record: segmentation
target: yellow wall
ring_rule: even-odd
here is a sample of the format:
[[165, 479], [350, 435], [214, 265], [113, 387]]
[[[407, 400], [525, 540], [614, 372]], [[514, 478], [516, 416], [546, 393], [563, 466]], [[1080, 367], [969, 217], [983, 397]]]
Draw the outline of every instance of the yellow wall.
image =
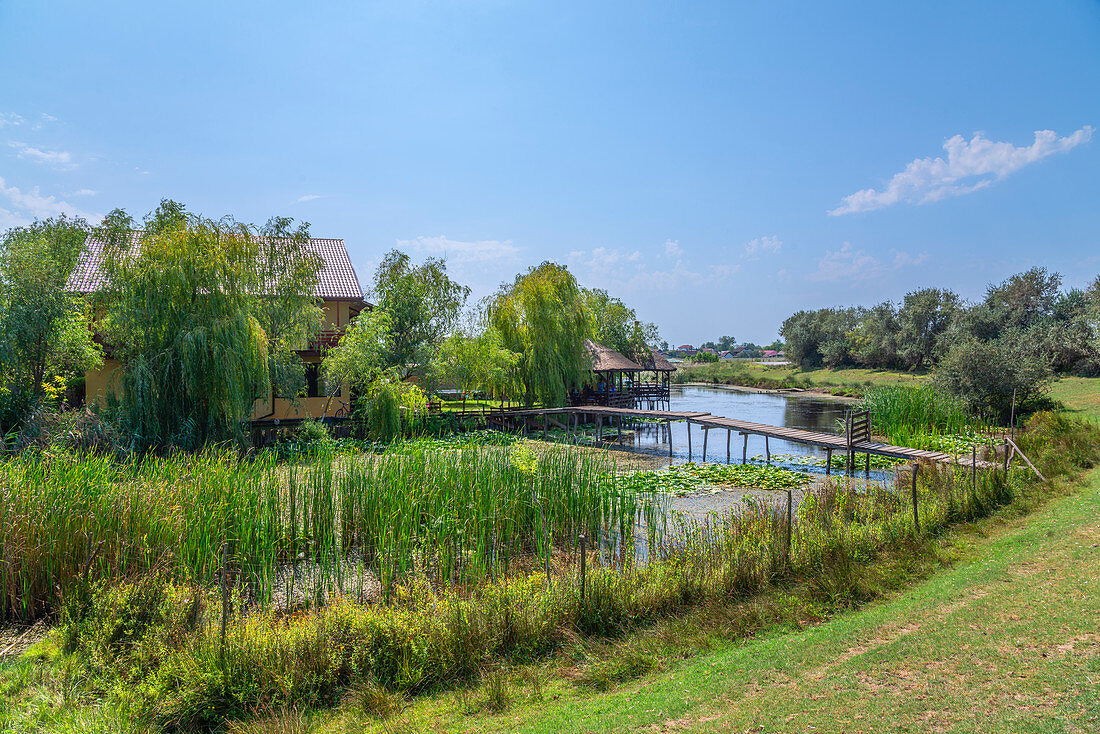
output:
[[[348, 414], [351, 410], [350, 391], [345, 385], [339, 397], [333, 397], [330, 404], [327, 397], [311, 398], [300, 398], [295, 401], [275, 397], [273, 406], [269, 396], [256, 400], [253, 406], [251, 419], [289, 419], [331, 417]], [[86, 403], [105, 406], [107, 394], [117, 391], [117, 379], [115, 375], [123, 366], [115, 359], [105, 359], [101, 369], [85, 372]], [[323, 330], [342, 331], [350, 321], [350, 301], [327, 301], [322, 303], [324, 318]], [[302, 355], [307, 362], [318, 362], [319, 358], [313, 355]], [[324, 415], [327, 402], [329, 411]], [[307, 345], [302, 345], [304, 352]]]

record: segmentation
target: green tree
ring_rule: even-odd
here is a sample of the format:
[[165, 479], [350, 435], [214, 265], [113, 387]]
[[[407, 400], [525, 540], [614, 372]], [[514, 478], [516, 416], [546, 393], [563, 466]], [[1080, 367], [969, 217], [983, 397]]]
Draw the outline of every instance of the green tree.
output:
[[361, 314], [348, 326], [337, 345], [327, 353], [322, 363], [322, 370], [329, 393], [329, 403], [338, 389], [349, 389], [356, 400], [355, 417], [370, 436], [379, 441], [391, 441], [400, 433], [404, 415], [412, 415], [426, 407], [426, 398], [417, 386], [402, 380], [399, 367], [388, 364], [394, 335], [389, 314], [377, 309]]
[[628, 306], [620, 299], [609, 295], [606, 290], [581, 288], [581, 299], [591, 324], [593, 339], [599, 343], [630, 357], [648, 355], [650, 346], [659, 342], [659, 333], [655, 324], [640, 321], [634, 309]]
[[[272, 341], [259, 319], [271, 316], [271, 289], [302, 302], [313, 296], [313, 278], [298, 271], [284, 281], [271, 282], [271, 263], [281, 258], [265, 252], [267, 247], [280, 247], [281, 239], [266, 241], [252, 228], [228, 218], [213, 220], [188, 213], [181, 204], [166, 200], [144, 220], [143, 228], [135, 234], [133, 220], [121, 209], [110, 213], [97, 233], [106, 245], [102, 263], [105, 286], [98, 296], [107, 314], [98, 326], [125, 368], [118, 376], [119, 418], [138, 448], [171, 445], [192, 449], [211, 441], [244, 438], [242, 427], [256, 399], [271, 393]], [[303, 309], [302, 319], [312, 319], [311, 310]], [[275, 336], [280, 341], [293, 331], [289, 329]], [[296, 281], [298, 292], [287, 285]]]
[[25, 410], [42, 398], [47, 386], [59, 378], [64, 380], [95, 366], [101, 361], [102, 355], [88, 328], [88, 311], [85, 299], [68, 291], [67, 282], [85, 246], [88, 229], [85, 221], [62, 216], [9, 230], [0, 242], [0, 346], [0, 385], [4, 385], [5, 401], [12, 408], [0, 422], [18, 423]]
[[466, 393], [483, 393], [491, 398], [504, 398], [517, 394], [520, 388], [517, 369], [521, 355], [506, 348], [499, 333], [490, 327], [478, 333], [461, 329], [453, 333], [444, 341], [436, 364], [438, 369], [436, 377], [439, 381], [449, 383]]
[[786, 354], [796, 363], [804, 368], [811, 369], [821, 367], [838, 367], [852, 362], [848, 334], [858, 326], [864, 312], [857, 308], [840, 309], [825, 308], [814, 311], [799, 311], [784, 321], [781, 331], [781, 335], [786, 345]]
[[898, 361], [897, 340], [899, 328], [897, 311], [891, 302], [886, 301], [865, 311], [854, 328], [847, 333], [848, 349], [852, 359], [856, 364], [873, 368], [893, 367]]
[[1060, 274], [1048, 271], [1045, 267], [1034, 267], [1025, 272], [1016, 274], [997, 285], [991, 286], [987, 289], [985, 304], [995, 317], [1002, 331], [1011, 328], [1030, 328], [1052, 318], [1055, 306], [1061, 294], [1060, 290], [1062, 279]]
[[323, 266], [322, 258], [310, 246], [309, 223], [303, 223], [295, 227], [292, 218], [272, 217], [259, 231], [257, 240], [259, 279], [264, 284], [262, 297], [255, 300], [254, 313], [265, 333], [269, 358], [269, 380], [275, 395], [295, 398], [304, 383], [305, 364], [297, 353], [321, 325], [322, 313], [315, 295], [319, 272]]
[[926, 369], [933, 366], [943, 349], [943, 338], [956, 319], [962, 306], [961, 298], [951, 290], [926, 288], [907, 293], [898, 312], [897, 355], [902, 365], [910, 369]]
[[592, 332], [580, 287], [566, 268], [553, 262], [545, 262], [517, 276], [514, 282], [505, 286], [489, 300], [487, 310], [489, 324], [500, 334], [504, 348], [520, 355], [517, 369], [526, 404], [531, 405], [537, 400], [547, 406], [563, 405], [570, 390], [580, 387], [590, 376], [591, 362], [583, 344]]
[[1030, 411], [1040, 406], [1048, 392], [1052, 377], [1051, 365], [1028, 348], [1021, 349], [1018, 339], [1008, 338], [991, 341], [968, 340], [952, 344], [935, 372], [934, 381], [937, 387], [967, 403], [973, 412], [988, 420], [1004, 423], [1010, 418], [1014, 398], [1017, 413]]
[[448, 275], [445, 260], [429, 258], [419, 266], [413, 265], [408, 255], [396, 249], [387, 254], [375, 272], [372, 293], [377, 302], [376, 307], [389, 315], [392, 332], [387, 355], [387, 362], [400, 370], [403, 377], [415, 370], [424, 373], [440, 344], [456, 323], [469, 294], [469, 288], [453, 281]]

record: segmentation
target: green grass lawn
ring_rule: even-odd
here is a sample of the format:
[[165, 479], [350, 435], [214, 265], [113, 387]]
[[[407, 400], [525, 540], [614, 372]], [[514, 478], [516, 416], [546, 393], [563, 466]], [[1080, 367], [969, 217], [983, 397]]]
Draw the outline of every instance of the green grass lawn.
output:
[[1069, 411], [1078, 415], [1100, 421], [1100, 378], [1076, 377], [1063, 377], [1055, 383], [1051, 391], [1051, 397], [1063, 403]]
[[916, 384], [926, 379], [927, 375], [897, 371], [855, 368], [847, 369], [826, 369], [807, 370], [791, 365], [768, 365], [743, 362], [721, 362], [681, 367], [677, 376], [680, 380], [694, 382], [713, 382], [771, 388], [795, 386], [815, 388], [857, 395], [870, 386]]
[[1083, 491], [1053, 501], [1025, 517], [991, 519], [949, 541], [958, 562], [897, 596], [794, 632], [778, 632], [740, 643], [722, 643], [711, 652], [666, 665], [664, 670], [600, 694], [590, 688], [548, 684], [540, 702], [518, 703], [501, 715], [446, 716], [441, 702], [424, 701], [379, 731], [559, 732], [862, 731], [1029, 732], [1092, 732], [1100, 729], [1100, 470], [1096, 470]]

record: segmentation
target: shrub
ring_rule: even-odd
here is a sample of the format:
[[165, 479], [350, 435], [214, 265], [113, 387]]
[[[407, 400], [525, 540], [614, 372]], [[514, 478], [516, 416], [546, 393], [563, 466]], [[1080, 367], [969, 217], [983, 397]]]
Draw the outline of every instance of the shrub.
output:
[[964, 401], [973, 412], [989, 420], [1006, 424], [1012, 412], [1014, 398], [1017, 415], [1030, 412], [1042, 406], [1053, 378], [1053, 373], [1047, 361], [1027, 349], [1018, 349], [1007, 339], [986, 342], [969, 340], [952, 345], [934, 375], [934, 384], [943, 391]]

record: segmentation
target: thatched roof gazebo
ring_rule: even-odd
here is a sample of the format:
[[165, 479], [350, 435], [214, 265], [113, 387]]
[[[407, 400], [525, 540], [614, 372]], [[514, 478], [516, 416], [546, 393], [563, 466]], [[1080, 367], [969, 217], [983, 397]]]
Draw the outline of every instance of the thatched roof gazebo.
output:
[[632, 390], [634, 401], [634, 407], [649, 409], [670, 409], [670, 376], [677, 369], [662, 352], [651, 348], [647, 354], [635, 356], [634, 361], [643, 367], [642, 373], [652, 373], [652, 381], [647, 381], [644, 374], [635, 375], [632, 386]]
[[591, 360], [593, 377], [589, 385], [571, 395], [572, 405], [599, 405], [634, 408], [634, 401], [632, 390], [633, 376], [646, 369], [623, 354], [587, 338], [583, 345]]

